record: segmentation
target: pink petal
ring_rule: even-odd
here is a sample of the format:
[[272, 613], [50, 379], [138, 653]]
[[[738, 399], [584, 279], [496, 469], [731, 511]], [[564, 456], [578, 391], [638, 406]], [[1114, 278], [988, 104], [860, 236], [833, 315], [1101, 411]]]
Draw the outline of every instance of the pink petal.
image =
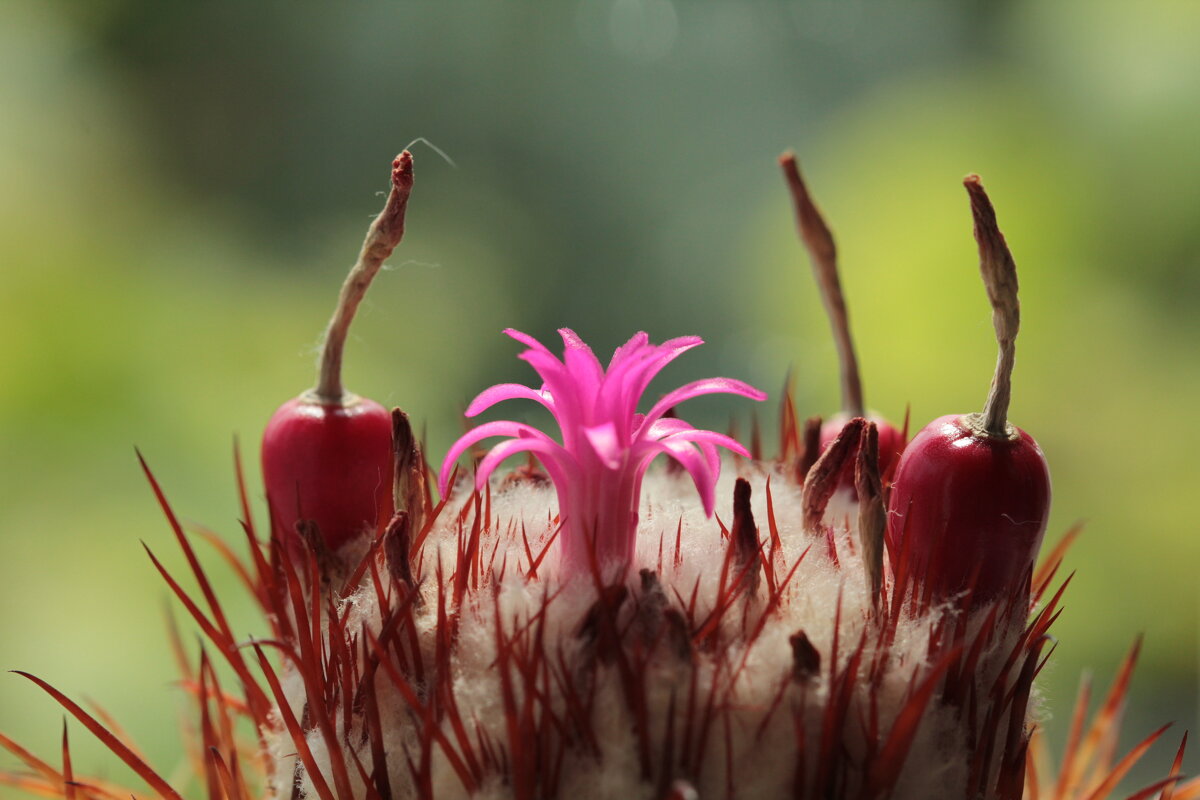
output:
[[640, 422], [639, 437], [657, 440], [669, 435], [686, 431], [697, 430], [683, 419], [665, 417], [656, 420], [649, 426], [644, 426], [644, 418]]
[[507, 328], [502, 332], [517, 341], [525, 345], [531, 349], [549, 354], [550, 352], [546, 347], [533, 337], [529, 335], [511, 328]]
[[547, 435], [530, 426], [512, 421], [495, 421], [483, 424], [467, 432], [454, 443], [447, 453], [439, 473], [438, 483], [439, 493], [445, 497], [448, 487], [448, 480], [454, 465], [460, 455], [482, 439], [498, 436], [518, 437], [525, 435], [537, 437], [552, 441]]
[[714, 445], [701, 441], [695, 443], [699, 448], [704, 456], [712, 473], [714, 485], [719, 480], [721, 469], [721, 458]]
[[[719, 478], [721, 465], [720, 456], [713, 442], [708, 441], [706, 434], [710, 434], [714, 432], [693, 428], [685, 422], [686, 430], [680, 430], [660, 438], [660, 441], [672, 444], [686, 442], [697, 446], [705, 458], [714, 477], [714, 482]], [[744, 449], [735, 440], [729, 439], [735, 446], [735, 452]], [[721, 434], [714, 434], [718, 437], [728, 439]], [[725, 444], [718, 441], [717, 444]]]
[[615, 367], [635, 353], [645, 347], [649, 345], [649, 338], [647, 333], [643, 332], [638, 332], [631, 337], [625, 344], [616, 349], [607, 367], [606, 372], [611, 373]]
[[674, 443], [669, 439], [657, 441], [645, 441], [639, 444], [638, 450], [641, 461], [638, 468], [639, 473], [644, 473], [656, 454], [661, 452], [676, 460], [690, 475], [699, 495], [706, 515], [711, 516], [715, 507], [715, 490], [716, 478], [707, 459], [695, 446], [682, 442]]
[[583, 424], [586, 418], [580, 396], [593, 396], [596, 388], [578, 383], [558, 359], [546, 352], [528, 350], [520, 354], [519, 358], [530, 364], [544, 381], [543, 391], [548, 390], [554, 399], [554, 406], [552, 410], [565, 438], [573, 438], [573, 430]]
[[660, 345], [653, 347], [654, 352], [649, 367], [649, 373], [642, 376], [642, 381], [638, 392], [641, 393], [657, 373], [682, 354], [704, 343], [702, 338], [695, 336], [685, 336], [668, 340]]
[[501, 462], [510, 456], [523, 452], [535, 452], [556, 486], [565, 486], [576, 471], [570, 455], [558, 444], [550, 440], [534, 437], [524, 436], [503, 442], [492, 448], [479, 464], [476, 475], [476, 489], [482, 489], [486, 484], [488, 479]]
[[672, 441], [683, 440], [699, 444], [704, 443], [723, 447], [738, 455], [748, 458], [752, 457], [749, 451], [738, 441], [727, 435], [713, 431], [701, 429], [692, 429], [687, 431], [680, 431], [667, 434], [666, 438]]
[[492, 386], [479, 394], [468, 407], [465, 413], [466, 417], [474, 417], [496, 404], [503, 401], [513, 399], [530, 399], [553, 411], [553, 405], [552, 398], [545, 393], [521, 384], [506, 383]]
[[615, 427], [612, 422], [607, 422], [600, 425], [585, 428], [584, 432], [594, 451], [605, 466], [611, 469], [617, 469], [621, 463], [621, 457], [623, 450]]
[[[604, 381], [604, 369], [589, 346], [584, 343], [572, 329], [562, 328], [559, 333], [564, 343], [564, 362], [570, 375], [582, 384], [598, 387]], [[583, 395], [588, 396], [588, 392]]]
[[646, 428], [643, 434], [646, 438], [662, 441], [664, 443], [689, 442], [698, 446], [703, 454], [712, 473], [714, 482], [719, 478], [721, 468], [719, 455], [716, 450], [716, 446], [723, 447], [741, 456], [750, 458], [751, 454], [741, 443], [729, 436], [713, 431], [693, 428], [686, 421], [676, 418], [660, 418]]
[[626, 422], [634, 413], [642, 395], [657, 373], [678, 356], [704, 342], [698, 336], [677, 337], [659, 346], [646, 344], [642, 337], [634, 337], [627, 345], [619, 360], [615, 354], [602, 391], [602, 399], [598, 405], [604, 406], [602, 413], [618, 420], [618, 427], [622, 436], [631, 437], [633, 426], [628, 426]]
[[570, 374], [563, 363], [554, 355], [546, 351], [529, 349], [519, 354], [518, 358], [529, 364], [538, 374], [546, 384], [552, 387], [573, 387], [570, 382]]
[[639, 399], [655, 376], [672, 361], [680, 355], [704, 342], [700, 337], [689, 336], [675, 338], [657, 346], [646, 346], [638, 359], [627, 359], [618, 373], [623, 390], [622, 403], [635, 407]]
[[526, 345], [529, 349], [519, 354], [518, 358], [529, 363], [540, 376], [544, 385], [542, 389], [543, 394], [547, 391], [556, 399], [555, 408], [551, 408], [566, 440], [572, 438], [569, 429], [574, 427], [582, 412], [578, 398], [579, 388], [574, 383], [566, 366], [543, 345], [530, 335], [510, 328], [503, 332], [518, 342]]
[[725, 393], [736, 394], [760, 401], [767, 399], [767, 394], [744, 382], [726, 378], [710, 378], [692, 382], [669, 393], [659, 400], [645, 417], [651, 424], [673, 407], [686, 400], [699, 396], [715, 393]]

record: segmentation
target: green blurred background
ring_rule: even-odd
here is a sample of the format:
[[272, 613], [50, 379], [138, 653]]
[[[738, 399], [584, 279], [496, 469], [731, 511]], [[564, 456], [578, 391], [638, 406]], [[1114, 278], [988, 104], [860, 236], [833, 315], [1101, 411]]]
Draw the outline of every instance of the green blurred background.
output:
[[[960, 177], [972, 170], [983, 175], [1021, 268], [1024, 313], [1012, 418], [1040, 439], [1052, 466], [1056, 494], [1050, 541], [1079, 519], [1088, 523], [1067, 564], [1077, 572], [1055, 631], [1061, 643], [1043, 682], [1051, 732], [1060, 739], [1081, 670], [1091, 668], [1104, 686], [1138, 633], [1146, 637], [1125, 736], [1126, 746], [1166, 720], [1178, 724], [1140, 775], [1165, 775], [1180, 729], [1197, 725], [1197, 528], [1200, 254], [1200, 7], [1195, 2], [1092, 0], [965, 2], [575, 0], [557, 3], [284, 3], [8, 0], [0, 33], [0, 610], [0, 667], [32, 670], [74, 696], [102, 700], [168, 774], [180, 760], [176, 718], [184, 706], [164, 637], [167, 593], [141, 549], [142, 539], [176, 571], [184, 565], [135, 463], [138, 445], [184, 517], [236, 534], [231, 440], [238, 434], [253, 474], [260, 428], [278, 404], [311, 384], [314, 346], [400, 146], [423, 136], [452, 155], [456, 169], [419, 144], [408, 237], [364, 305], [348, 353], [347, 384], [426, 423], [432, 454], [444, 452], [473, 393], [491, 382], [528, 378], [501, 328], [511, 325], [543, 337], [568, 324], [603, 351], [642, 328], [656, 338], [698, 332], [711, 342], [673, 369], [679, 379], [726, 373], [775, 390], [794, 366], [802, 413], [829, 413], [837, 405], [834, 354], [774, 159], [793, 146], [838, 237], [870, 405], [898, 420], [910, 403], [914, 424], [981, 406], [995, 352]], [[0, 676], [0, 727], [53, 760], [62, 713], [19, 676]], [[237, 628], [261, 633], [251, 606], [212, 558]], [[75, 726], [77, 768], [124, 776]], [[700, 402], [689, 416], [721, 426], [728, 407]]]

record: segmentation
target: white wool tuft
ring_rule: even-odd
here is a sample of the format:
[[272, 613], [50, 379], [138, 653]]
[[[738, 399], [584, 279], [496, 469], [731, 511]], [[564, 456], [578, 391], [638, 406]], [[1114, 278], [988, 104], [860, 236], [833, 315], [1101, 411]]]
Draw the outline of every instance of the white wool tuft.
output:
[[[741, 461], [724, 472], [717, 489], [717, 517], [729, 526], [734, 479], [742, 476], [752, 484], [752, 507], [761, 540], [768, 542], [767, 478], [782, 551], [771, 554], [782, 581], [801, 558], [776, 610], [767, 613], [764, 586], [722, 617], [718, 650], [694, 649], [690, 663], [673, 650], [665, 627], [649, 638], [652, 651], [642, 673], [654, 760], [662, 758], [662, 743], [673, 734], [678, 755], [693, 675], [701, 704], [716, 685], [724, 711], [711, 726], [701, 763], [677, 767], [703, 798], [727, 796], [727, 786], [740, 798], [791, 797], [796, 773], [797, 725], [803, 729], [809, 775], [819, 768], [816, 755], [829, 696], [829, 661], [837, 638], [838, 669], [844, 669], [861, 641], [863, 666], [875, 655], [872, 601], [859, 551], [853, 501], [842, 492], [831, 503], [825, 520], [837, 529], [838, 566], [827, 556], [824, 542], [801, 529], [801, 488], [771, 466]], [[536, 557], [553, 535], [558, 502], [552, 486], [528, 480], [506, 484], [499, 477], [492, 482], [490, 525], [481, 546], [491, 570], [458, 610], [458, 631], [451, 659], [454, 698], [463, 720], [503, 747], [507, 720], [498, 663], [497, 624], [508, 637], [545, 611], [544, 651], [571, 664], [580, 687], [595, 679], [591, 723], [600, 751], [597, 755], [582, 746], [568, 748], [561, 760], [557, 796], [581, 800], [660, 798], [662, 788], [644, 777], [635, 724], [616, 666], [599, 659], [579, 627], [598, 598], [590, 576], [558, 576], [554, 544], [531, 581], [523, 574], [529, 562], [521, 527]], [[695, 619], [703, 620], [716, 606], [729, 546], [716, 519], [705, 518], [688, 476], [662, 470], [648, 474], [642, 492], [636, 563], [625, 581], [630, 593], [620, 612], [625, 625], [662, 625], [661, 610], [642, 589], [638, 569], [656, 572], [669, 608], [682, 609], [695, 592]], [[861, 767], [847, 782], [861, 781], [869, 754], [864, 726], [873, 713], [885, 735], [926, 670], [931, 635], [944, 610], [921, 616], [900, 615], [888, 662], [875, 686], [861, 674], [852, 684], [848, 726], [841, 760]], [[965, 797], [970, 752], [964, 741], [961, 709], [934, 701], [928, 705], [912, 739], [893, 798]], [[471, 511], [461, 533], [457, 521], [465, 499], [462, 492], [438, 519], [414, 568], [421, 582], [423, 602], [415, 613], [427, 664], [434, 662], [438, 562], [447, 576], [453, 571], [461, 534], [470, 532]], [[388, 757], [390, 785], [395, 798], [418, 797], [407, 761], [421, 759], [421, 721], [385, 675], [375, 677]], [[293, 774], [301, 774], [302, 797], [317, 797], [283, 725], [268, 733], [276, 798], [291, 798]], [[363, 624], [378, 635], [381, 621], [376, 590], [368, 578], [344, 603], [354, 632]], [[470, 797], [441, 746], [432, 748], [431, 787], [437, 800]], [[979, 660], [977, 686], [990, 686], [1013, 645], [1017, 627], [994, 638]], [[807, 682], [793, 680], [792, 635], [802, 631], [821, 656], [820, 674]], [[358, 729], [338, 734], [352, 743], [346, 751], [356, 798], [367, 796], [350, 751], [371, 771], [371, 752]], [[489, 800], [515, 797], [512, 786], [492, 773], [474, 795]], [[323, 773], [331, 776], [327, 742], [315, 728], [306, 738]], [[298, 719], [304, 712], [304, 687], [293, 671], [284, 682]], [[556, 683], [545, 700], [562, 715], [567, 701]], [[746, 634], [767, 614], [761, 631], [748, 646]], [[676, 565], [676, 531], [680, 529], [679, 561]], [[454, 733], [443, 723], [443, 732], [454, 742]], [[651, 609], [635, 620], [636, 608]]]

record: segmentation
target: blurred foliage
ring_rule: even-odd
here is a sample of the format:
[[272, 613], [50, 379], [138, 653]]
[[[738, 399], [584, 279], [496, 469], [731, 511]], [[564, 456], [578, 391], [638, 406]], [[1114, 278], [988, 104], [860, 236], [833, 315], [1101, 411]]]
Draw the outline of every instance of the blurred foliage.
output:
[[[580, 0], [566, 3], [161, 3], [121, 0], [83, 4], [14, 0], [0, 29], [0, 177], [0, 447], [5, 455], [0, 504], [0, 667], [27, 669], [112, 708], [160, 765], [178, 759], [174, 709], [180, 702], [163, 630], [164, 590], [137, 545], [141, 538], [174, 569], [182, 564], [137, 469], [132, 447], [140, 446], [184, 517], [236, 532], [230, 440], [239, 433], [252, 475], [259, 429], [275, 406], [310, 383], [313, 346], [400, 146], [422, 135], [450, 153], [457, 169], [420, 144], [408, 238], [364, 306], [348, 356], [349, 386], [426, 422], [434, 455], [452, 439], [465, 401], [487, 383], [527, 378], [499, 330], [509, 324], [542, 336], [567, 323], [604, 350], [641, 328], [658, 338], [695, 331], [711, 342], [676, 370], [729, 373], [774, 388], [794, 366], [803, 413], [831, 412], [836, 402], [832, 347], [773, 160], [793, 146], [838, 237], [870, 404], [897, 420], [911, 407], [913, 423], [981, 405], [995, 355], [960, 176], [982, 173], [1021, 269], [1024, 314], [1013, 415], [1047, 450], [1057, 490], [1051, 538], [1080, 518], [1089, 523], [1067, 566], [1076, 570], [1045, 695], [1055, 731], [1084, 666], [1106, 679], [1138, 631], [1148, 636], [1127, 734], [1138, 737], [1162, 720], [1197, 723], [1197, 528], [1192, 500], [1199, 446], [1200, 342], [1200, 180], [1200, 6], [1188, 1], [961, 2]], [[30, 685], [0, 679], [0, 729], [53, 753], [57, 710]], [[113, 773], [112, 763], [78, 736], [79, 767]], [[232, 611], [254, 633], [248, 601]], [[717, 424], [723, 408], [698, 404]]]

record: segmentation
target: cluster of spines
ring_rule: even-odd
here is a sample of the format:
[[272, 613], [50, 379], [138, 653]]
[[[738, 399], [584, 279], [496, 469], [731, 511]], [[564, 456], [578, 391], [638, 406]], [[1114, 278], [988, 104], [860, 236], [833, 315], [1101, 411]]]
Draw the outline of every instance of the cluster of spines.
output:
[[[468, 794], [499, 778], [517, 798], [556, 797], [568, 754], [598, 755], [604, 747], [594, 726], [595, 669], [614, 669], [630, 717], [640, 776], [662, 797], [687, 797], [685, 788], [708, 759], [730, 759], [730, 693], [746, 658], [716, 664], [707, 680], [695, 669], [660, 719], [647, 698], [647, 666], [664, 649], [683, 665], [724, 649], [734, 635], [746, 653], [786, 595], [806, 548], [791, 565], [781, 562], [779, 526], [767, 482], [767, 536], [761, 538], [749, 505], [749, 483], [737, 481], [732, 524], [717, 526], [726, 545], [716, 602], [701, 609], [697, 587], [678, 589], [662, 579], [682, 558], [676, 542], [672, 563], [643, 571], [635, 585], [605, 583], [594, 569], [595, 599], [574, 630], [585, 668], [546, 640], [547, 611], [561, 589], [543, 580], [541, 609], [524, 620], [504, 620], [499, 612], [500, 576], [509, 569], [533, 582], [549, 544], [534, 549], [524, 528], [495, 520], [489, 491], [476, 492], [455, 512], [424, 494], [366, 546], [366, 555], [349, 566], [310, 537], [302, 559], [275, 537], [263, 546], [252, 522], [239, 463], [238, 474], [248, 560], [207, 534], [258, 600], [271, 627], [270, 637], [245, 644], [238, 641], [189, 539], [152, 474], [145, 470], [200, 590], [195, 598], [150, 554], [153, 563], [240, 684], [240, 696], [223, 688], [206, 647], [192, 670], [179, 647], [184, 685], [197, 701], [196, 772], [211, 799], [249, 800], [268, 775], [267, 737], [274, 731], [287, 734], [296, 749], [296, 780], [303, 774], [320, 800], [393, 797], [389, 764], [403, 763], [419, 798], [433, 798], [433, 760], [440, 751]], [[980, 627], [968, 628], [965, 614], [932, 615], [928, 667], [915, 673], [908, 697], [888, 730], [880, 730], [874, 707], [866, 724], [871, 747], [861, 782], [850, 779], [840, 743], [846, 729], [865, 723], [849, 713], [854, 690], [879, 685], [900, 615], [929, 612], [911, 575], [902, 568], [885, 582], [873, 621], [854, 642], [835, 634], [830, 652], [818, 653], [802, 630], [792, 636], [793, 671], [780, 677], [774, 703], [759, 727], [760, 736], [774, 714], [797, 714], [784, 700], [789, 686], [822, 678], [827, 685], [818, 741], [807, 741], [797, 715], [794, 797], [887, 796], [904, 765], [909, 745], [929, 703], [952, 703], [962, 709], [963, 733], [972, 749], [971, 786], [979, 795], [1010, 799], [1037, 792], [1036, 770], [1026, 766], [1030, 732], [1024, 714], [1032, 682], [1047, 660], [1047, 630], [1059, 614], [1060, 586], [1021, 632], [988, 696], [979, 695], [974, 677], [980, 654], [1022, 608], [994, 604]], [[1062, 776], [1049, 790], [1049, 797], [1107, 796], [1161, 729], [1113, 765], [1109, 748], [1136, 653], [1135, 648], [1090, 730], [1083, 732], [1085, 693], [1075, 714]], [[504, 716], [504, 733], [488, 732], [461, 705], [454, 689], [453, 664], [461, 612], [471, 602], [494, 603], [494, 632]], [[120, 796], [115, 787], [75, 777], [66, 748], [62, 768], [52, 767], [5, 738], [0, 741], [37, 775], [6, 775], [5, 783], [81, 800]], [[165, 798], [180, 797], [104, 713], [92, 714], [37, 677], [29, 676]], [[385, 686], [405, 700], [416, 744], [400, 753], [387, 751], [378, 694]], [[381, 613], [376, 624], [352, 623], [352, 606], [339, 601], [364, 586]], [[302, 715], [293, 714], [273, 652], [301, 679], [306, 699]], [[1069, 535], [1032, 578], [1035, 602], [1041, 601], [1054, 580]], [[455, 530], [450, 564], [428, 562], [431, 532], [440, 524]], [[420, 642], [416, 616], [431, 602], [437, 620], [432, 645]], [[1168, 778], [1134, 797], [1168, 796], [1179, 779], [1177, 764]], [[238, 740], [236, 719], [253, 721], [259, 741]], [[505, 540], [518, 539], [526, 557], [509, 564]], [[1200, 796], [1200, 782], [1177, 789], [1175, 799]], [[762, 594], [757, 614], [739, 599]], [[324, 740], [322, 763], [311, 744], [314, 733]], [[289, 797], [288, 787], [276, 785], [273, 797]], [[423, 459], [414, 468], [427, 478]]]

